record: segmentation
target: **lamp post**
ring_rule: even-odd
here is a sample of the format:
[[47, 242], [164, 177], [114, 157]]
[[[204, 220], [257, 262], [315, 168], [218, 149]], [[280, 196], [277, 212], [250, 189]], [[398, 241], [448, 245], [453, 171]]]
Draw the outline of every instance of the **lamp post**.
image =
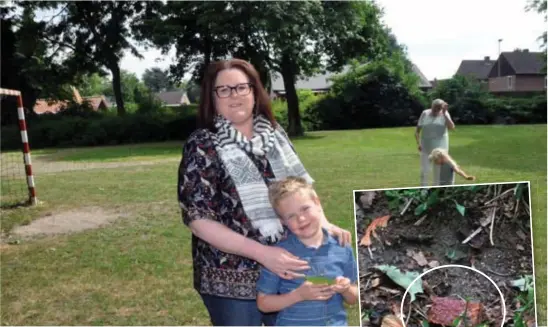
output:
[[498, 39], [498, 53], [497, 66], [498, 76], [499, 78], [501, 74], [500, 69], [500, 59], [501, 47], [501, 43], [503, 39]]

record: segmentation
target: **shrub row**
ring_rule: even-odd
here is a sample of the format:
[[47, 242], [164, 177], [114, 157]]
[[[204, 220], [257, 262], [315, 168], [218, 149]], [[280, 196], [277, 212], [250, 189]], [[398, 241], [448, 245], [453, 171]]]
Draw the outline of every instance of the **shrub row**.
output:
[[[196, 112], [187, 112], [179, 115], [165, 113], [143, 114], [132, 114], [121, 117], [109, 115], [89, 117], [69, 116], [50, 117], [29, 121], [27, 131], [31, 148], [35, 149], [50, 147], [88, 146], [110, 145], [185, 139], [196, 127]], [[21, 140], [18, 126], [2, 126], [1, 147], [3, 151], [21, 148]]]

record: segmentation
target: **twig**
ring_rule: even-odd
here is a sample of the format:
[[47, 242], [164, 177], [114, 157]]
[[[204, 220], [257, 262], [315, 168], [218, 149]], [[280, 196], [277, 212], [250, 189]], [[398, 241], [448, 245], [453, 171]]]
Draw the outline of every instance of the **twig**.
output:
[[399, 294], [402, 293], [398, 290], [391, 289], [387, 287], [383, 286], [379, 286], [378, 289], [390, 294]]
[[486, 267], [486, 270], [489, 272], [498, 276], [504, 277], [508, 277], [513, 275], [515, 273], [509, 273], [505, 274], [494, 271]]
[[515, 211], [514, 213], [513, 218], [515, 221], [518, 212], [520, 201], [516, 201], [515, 207]]
[[[498, 207], [495, 206], [492, 211], [491, 219], [490, 232], [489, 234], [490, 238], [490, 242], [492, 246], [494, 246], [493, 235], [494, 225], [496, 213]], [[502, 190], [502, 185], [500, 185], [498, 192], [499, 195], [494, 198], [500, 198], [503, 194], [513, 190], [514, 189], [510, 189], [501, 194], [500, 193]]]
[[510, 192], [514, 191], [512, 190], [514, 189], [511, 189], [507, 190], [501, 194], [488, 201], [483, 204], [486, 205], [502, 197]]
[[487, 220], [488, 221], [483, 222], [480, 227], [479, 227], [462, 242], [462, 244], [466, 244], [467, 243], [478, 234], [482, 231], [483, 228], [490, 224], [492, 224], [492, 222], [494, 219], [494, 211], [496, 210], [496, 206]]
[[413, 201], [413, 198], [409, 199], [408, 201], [401, 212], [400, 215], [401, 216], [406, 212], [410, 205]]
[[373, 259], [373, 255], [371, 250], [369, 246], [367, 248], [371, 259]]
[[420, 310], [418, 309], [420, 308], [415, 307], [415, 311], [424, 318], [428, 320], [428, 317]]
[[526, 211], [529, 216], [531, 215], [530, 210], [530, 208], [528, 204], [525, 200], [522, 199], [522, 201], [525, 207]]
[[363, 288], [366, 292], [367, 290], [367, 289], [370, 283], [371, 279], [372, 278], [368, 278], [367, 282], [364, 288]]
[[411, 314], [412, 306], [411, 302], [409, 306], [409, 311], [406, 319], [405, 326], [408, 326], [408, 324]]
[[418, 226], [424, 221], [427, 216], [428, 215], [425, 215], [422, 217], [414, 223], [414, 226]]
[[492, 211], [494, 213], [492, 213], [490, 229], [490, 242], [493, 247], [494, 245], [493, 236], [493, 232], [495, 219], [495, 215], [497, 208], [498, 207], [494, 207]]

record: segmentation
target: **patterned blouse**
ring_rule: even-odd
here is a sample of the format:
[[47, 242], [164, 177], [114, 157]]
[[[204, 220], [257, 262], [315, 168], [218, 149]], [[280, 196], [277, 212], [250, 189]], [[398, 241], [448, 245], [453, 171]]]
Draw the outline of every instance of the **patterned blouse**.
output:
[[[217, 153], [212, 138], [212, 132], [205, 129], [198, 129], [189, 136], [183, 148], [183, 157], [179, 167], [178, 180], [178, 198], [182, 209], [183, 223], [188, 226], [192, 221], [200, 219], [209, 219], [219, 222], [240, 234], [266, 245], [273, 245], [270, 241], [263, 237], [251, 224], [245, 213], [234, 183]], [[204, 241], [193, 235], [192, 240], [192, 250], [194, 274], [194, 287], [199, 293], [239, 299], [256, 299], [256, 284], [261, 268], [259, 263], [250, 259], [236, 255], [223, 252]], [[257, 167], [261, 172], [267, 183], [274, 178], [270, 165], [266, 158], [258, 158], [254, 155], [250, 155]]]

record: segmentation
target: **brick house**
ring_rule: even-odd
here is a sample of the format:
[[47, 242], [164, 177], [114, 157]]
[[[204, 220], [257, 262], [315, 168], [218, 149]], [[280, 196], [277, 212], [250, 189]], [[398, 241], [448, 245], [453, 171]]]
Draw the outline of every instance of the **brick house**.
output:
[[[542, 58], [545, 53], [541, 52], [530, 52], [526, 49], [522, 50], [516, 50], [512, 52], [503, 52], [496, 61], [489, 73], [489, 92], [499, 95], [523, 95], [539, 93], [545, 93], [547, 84], [546, 77], [546, 72]], [[499, 64], [500, 66], [500, 76], [499, 73]]]
[[455, 75], [466, 76], [471, 77], [480, 81], [487, 83], [489, 79], [489, 74], [492, 68], [496, 61], [495, 60], [491, 60], [489, 56], [485, 56], [483, 60], [462, 60], [459, 66]]
[[[109, 104], [106, 98], [102, 95], [85, 97], [81, 97], [80, 93], [75, 87], [71, 87], [73, 94], [73, 101], [80, 104], [84, 102], [88, 102], [94, 111], [104, 111], [108, 110]], [[35, 113], [39, 115], [48, 113], [53, 114], [57, 113], [65, 107], [69, 105], [69, 101], [64, 100], [54, 101], [46, 99], [37, 99], [37, 100], [33, 109]]]

